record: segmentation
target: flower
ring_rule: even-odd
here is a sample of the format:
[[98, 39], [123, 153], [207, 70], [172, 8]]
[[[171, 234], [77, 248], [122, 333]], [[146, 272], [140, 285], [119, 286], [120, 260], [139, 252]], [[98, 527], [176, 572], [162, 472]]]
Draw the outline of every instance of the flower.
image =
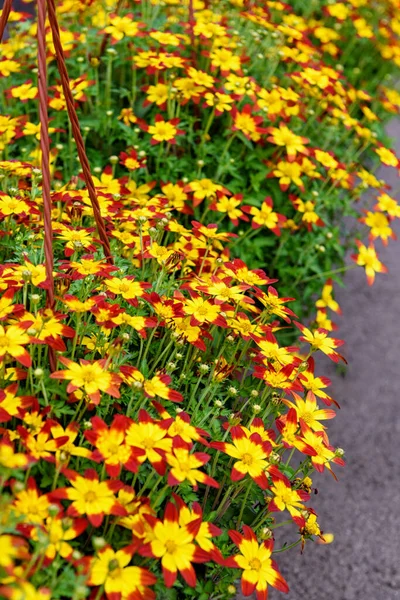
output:
[[90, 563], [90, 567], [88, 583], [89, 586], [104, 586], [104, 590], [107, 597], [112, 600], [116, 597], [121, 598], [145, 598], [151, 600], [155, 598], [154, 593], [147, 587], [155, 584], [157, 579], [155, 575], [151, 573], [145, 568], [137, 566], [128, 566], [134, 553], [135, 545], [126, 546], [117, 551], [113, 550], [108, 544], [104, 548], [100, 549], [96, 557], [93, 557]]
[[306, 138], [295, 134], [285, 125], [281, 123], [278, 128], [268, 127], [267, 131], [270, 135], [267, 140], [276, 145], [285, 147], [288, 156], [288, 160], [291, 161], [295, 160], [297, 153], [305, 154], [309, 153], [305, 146], [310, 141]]
[[388, 271], [387, 267], [380, 261], [375, 249], [372, 243], [367, 247], [358, 240], [356, 242], [359, 251], [358, 255], [352, 255], [351, 257], [359, 266], [364, 266], [367, 278], [368, 285], [372, 285], [374, 281], [375, 277], [375, 273], [387, 273]]
[[148, 125], [141, 121], [140, 123], [143, 129], [152, 135], [151, 142], [149, 142], [153, 145], [164, 142], [168, 142], [170, 144], [176, 144], [176, 136], [185, 134], [183, 130], [178, 129], [177, 125], [179, 124], [179, 118], [175, 118], [168, 121], [165, 121], [161, 114], [157, 114], [155, 117], [155, 121], [154, 125]]
[[200, 518], [182, 527], [179, 523], [179, 515], [178, 510], [174, 504], [169, 502], [166, 507], [163, 521], [149, 515], [144, 515], [152, 531], [145, 537], [145, 543], [139, 550], [140, 554], [161, 559], [162, 570], [165, 584], [169, 589], [174, 583], [179, 571], [188, 585], [192, 587], [196, 587], [196, 574], [191, 562], [205, 562], [209, 560], [209, 554], [196, 545], [194, 541], [201, 524]]
[[168, 475], [168, 485], [172, 486], [177, 485], [187, 480], [197, 490], [197, 481], [206, 485], [218, 488], [219, 484], [211, 477], [198, 469], [207, 463], [211, 457], [208, 454], [201, 452], [190, 453], [190, 444], [186, 444], [183, 440], [179, 440], [179, 438], [175, 438], [173, 444], [171, 452], [166, 452], [165, 460], [171, 468]]
[[291, 392], [295, 400], [295, 404], [285, 399], [283, 401], [287, 406], [292, 407], [296, 411], [297, 419], [300, 423], [304, 422], [314, 431], [322, 431], [326, 428], [318, 421], [322, 420], [333, 419], [336, 415], [335, 411], [328, 409], [320, 409], [317, 404], [315, 394], [309, 390], [304, 401], [296, 392]]
[[107, 393], [116, 398], [120, 397], [118, 389], [122, 380], [120, 376], [105, 370], [106, 363], [105, 359], [98, 360], [91, 363], [87, 360], [81, 359], [79, 364], [65, 357], [59, 357], [58, 359], [67, 369], [54, 372], [50, 376], [54, 379], [65, 379], [70, 381], [67, 387], [67, 392], [70, 393], [81, 388], [93, 403], [99, 404], [100, 400], [100, 392]]
[[32, 322], [31, 321], [18, 325], [12, 325], [5, 329], [0, 323], [0, 363], [4, 361], [7, 355], [12, 357], [24, 366], [29, 368], [31, 366], [32, 362], [31, 356], [24, 346], [30, 343], [31, 339], [26, 330], [31, 326]]
[[318, 349], [328, 356], [329, 358], [335, 362], [339, 362], [339, 360], [346, 362], [345, 358], [334, 350], [344, 344], [344, 341], [328, 337], [329, 332], [323, 329], [319, 328], [313, 332], [309, 329], [299, 323], [295, 322], [293, 323], [299, 328], [303, 335], [299, 339], [308, 343], [311, 345], [312, 349]]
[[256, 536], [252, 529], [244, 524], [243, 529], [244, 535], [240, 534], [238, 531], [230, 530], [229, 535], [232, 541], [239, 548], [239, 553], [224, 560], [226, 567], [239, 568], [243, 570], [241, 581], [242, 592], [244, 596], [251, 596], [255, 590], [257, 600], [267, 600], [268, 592], [268, 584], [285, 593], [289, 591], [288, 585], [280, 573], [275, 562], [271, 557], [273, 549], [273, 540], [270, 539], [258, 544]]
[[103, 521], [104, 515], [126, 516], [126, 511], [116, 499], [115, 494], [123, 485], [119, 480], [99, 481], [97, 473], [94, 469], [87, 469], [83, 476], [69, 469], [64, 469], [62, 472], [72, 486], [57, 489], [50, 494], [51, 498], [58, 499], [71, 500], [72, 502], [68, 508], [67, 514], [74, 517], [86, 515], [90, 523], [95, 527], [100, 527]]
[[139, 463], [137, 462], [136, 458], [145, 454], [144, 450], [137, 448], [133, 448], [126, 443], [125, 439], [127, 430], [130, 424], [130, 420], [123, 415], [115, 415], [110, 427], [98, 416], [91, 418], [92, 429], [84, 431], [85, 438], [97, 449], [90, 454], [91, 459], [97, 462], [105, 464], [107, 474], [111, 477], [119, 477], [122, 465], [130, 471], [137, 472]]
[[145, 411], [142, 408], [139, 412], [138, 422], [132, 422], [126, 432], [126, 444], [137, 449], [143, 450], [143, 454], [137, 455], [137, 460], [141, 465], [147, 458], [159, 475], [164, 475], [166, 468], [165, 460], [163, 457], [165, 452], [171, 452], [172, 448], [172, 440], [168, 435], [168, 429], [171, 423], [172, 419], [159, 420], [155, 420]]
[[232, 439], [232, 444], [217, 441], [211, 442], [211, 447], [221, 451], [236, 459], [231, 472], [231, 477], [232, 481], [238, 481], [244, 478], [247, 474], [263, 489], [267, 489], [268, 485], [267, 472], [275, 472], [276, 468], [269, 463], [268, 459], [272, 450], [272, 445], [267, 441], [263, 441], [259, 433], [255, 432], [248, 436], [246, 430], [240, 426], [233, 426], [230, 432]]
[[281, 233], [280, 228], [286, 220], [285, 216], [273, 211], [273, 202], [271, 197], [266, 197], [263, 202], [260, 209], [254, 206], [247, 206], [242, 208], [244, 210], [253, 216], [252, 223], [252, 228], [257, 229], [262, 226], [266, 227], [275, 233], [279, 237]]
[[125, 36], [129, 37], [133, 37], [137, 36], [139, 32], [139, 28], [142, 24], [136, 22], [132, 20], [132, 14], [127, 14], [123, 17], [116, 15], [110, 15], [109, 19], [110, 25], [104, 28], [104, 32], [110, 35], [114, 42], [121, 41]]
[[231, 112], [233, 121], [232, 130], [235, 131], [239, 131], [244, 134], [246, 138], [255, 142], [259, 141], [261, 137], [261, 134], [266, 132], [266, 128], [262, 128], [258, 125], [263, 121], [263, 117], [252, 115], [253, 108], [250, 104], [246, 104], [240, 112], [235, 106]]
[[273, 477], [273, 484], [270, 489], [273, 494], [273, 499], [268, 502], [268, 509], [270, 512], [288, 510], [293, 519], [300, 527], [304, 526], [304, 518], [301, 514], [301, 510], [304, 510], [304, 506], [302, 503], [310, 498], [309, 494], [303, 490], [293, 489], [289, 481], [285, 476], [278, 479]]

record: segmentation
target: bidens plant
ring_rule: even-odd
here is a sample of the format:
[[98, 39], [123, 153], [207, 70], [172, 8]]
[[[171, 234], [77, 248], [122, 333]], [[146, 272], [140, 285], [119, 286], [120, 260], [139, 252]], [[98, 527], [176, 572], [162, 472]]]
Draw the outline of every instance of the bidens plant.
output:
[[[5, 260], [1, 268], [1, 374], [0, 417], [3, 425], [0, 455], [3, 493], [1, 546], [6, 557], [2, 596], [13, 598], [22, 593], [64, 598], [86, 597], [94, 587], [94, 597], [122, 598], [182, 597], [230, 597], [229, 588], [241, 573], [243, 592], [265, 598], [269, 584], [285, 591], [288, 587], [273, 559], [273, 531], [286, 517], [291, 545], [304, 544], [308, 539], [324, 538], [309, 502], [312, 485], [311, 474], [343, 463], [342, 452], [331, 445], [323, 422], [336, 416], [334, 410], [319, 406], [335, 402], [324, 392], [330, 381], [314, 373], [313, 353], [320, 350], [337, 362], [339, 341], [320, 328], [312, 332], [295, 321], [289, 298], [281, 298], [268, 275], [228, 256], [226, 246], [233, 234], [193, 220], [190, 228], [180, 225], [178, 212], [154, 181], [139, 191], [124, 186], [118, 195], [100, 191], [115, 264], [106, 264], [93, 228], [93, 217], [85, 207], [86, 191], [78, 188], [53, 192], [54, 207], [56, 305], [45, 308], [46, 277], [42, 262], [43, 238], [39, 196], [32, 202], [40, 177], [31, 167], [9, 162], [9, 176], [28, 212], [2, 220]], [[277, 341], [280, 329], [300, 327], [304, 344], [286, 347]], [[49, 371], [49, 352], [56, 352], [56, 371]]]
[[[50, 27], [46, 30], [49, 90], [55, 302], [48, 301], [52, 284], [45, 259], [44, 189], [39, 142], [43, 133], [37, 117], [34, 44], [37, 28], [23, 13], [11, 12], [10, 38], [2, 45], [1, 71], [0, 162], [0, 426], [0, 596], [13, 600], [81, 599], [138, 600], [190, 598], [218, 600], [234, 596], [239, 578], [244, 595], [266, 600], [270, 585], [285, 593], [289, 587], [275, 560], [281, 551], [313, 541], [330, 542], [333, 534], [323, 534], [311, 501], [314, 471], [335, 473], [345, 453], [330, 442], [325, 421], [335, 418], [337, 403], [328, 393], [329, 380], [315, 371], [314, 354], [320, 352], [336, 363], [344, 360], [329, 312], [341, 314], [333, 293], [333, 280], [343, 271], [340, 224], [346, 214], [356, 215], [369, 233], [369, 241], [358, 240], [354, 266], [364, 266], [369, 283], [385, 269], [376, 252], [374, 240], [392, 238], [391, 220], [400, 216], [399, 208], [387, 185], [364, 166], [368, 157], [398, 169], [398, 159], [387, 146], [380, 123], [400, 108], [399, 94], [389, 86], [399, 63], [399, 12], [395, 2], [280, 3], [202, 2], [84, 3], [72, 0], [57, 6], [73, 98], [81, 123], [105, 232], [98, 230], [89, 193], [76, 162], [73, 132], [66, 112], [67, 102], [57, 75]], [[377, 191], [373, 203], [360, 217], [355, 204], [368, 186]], [[316, 321], [304, 324], [302, 314], [316, 303]], [[283, 527], [285, 543], [274, 542], [274, 529]]]

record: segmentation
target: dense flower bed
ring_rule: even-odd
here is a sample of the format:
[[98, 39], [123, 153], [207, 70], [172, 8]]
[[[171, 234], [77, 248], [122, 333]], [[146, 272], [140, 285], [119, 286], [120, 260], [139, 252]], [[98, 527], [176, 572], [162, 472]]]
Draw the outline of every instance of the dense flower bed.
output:
[[[343, 228], [344, 216], [357, 216], [368, 234], [359, 240], [353, 263], [365, 267], [369, 283], [384, 269], [373, 242], [394, 237], [389, 223], [400, 214], [394, 195], [373, 173], [379, 162], [398, 169], [398, 161], [383, 133], [384, 119], [400, 110], [400, 95], [391, 86], [400, 63], [399, 12], [395, 2], [239, 2], [179, 4], [175, 2], [108, 3], [65, 0], [58, 7], [71, 84], [114, 261], [106, 261], [80, 170], [48, 30], [48, 51], [55, 304], [45, 301], [50, 284], [44, 264], [43, 208], [35, 70], [35, 24], [19, 13], [11, 13], [10, 38], [1, 46], [0, 184], [0, 434], [0, 596], [14, 600], [80, 599], [137, 600], [156, 598], [229, 598], [235, 594], [234, 582], [241, 578], [243, 594], [267, 598], [268, 585], [287, 592], [287, 584], [273, 558], [284, 549], [311, 541], [330, 542], [332, 535], [323, 533], [312, 506], [313, 474], [343, 465], [343, 450], [330, 443], [324, 421], [334, 418], [338, 404], [327, 392], [330, 381], [315, 370], [314, 353], [321, 352], [335, 362], [346, 360], [337, 350], [343, 342], [332, 336], [331, 312], [341, 312], [333, 296], [333, 280], [348, 268], [342, 262], [346, 247], [355, 243], [355, 234]], [[274, 528], [288, 529], [284, 547], [274, 546]], [[358, 202], [366, 188], [375, 190], [371, 207]], [[317, 311], [312, 326], [300, 323], [315, 302]]]

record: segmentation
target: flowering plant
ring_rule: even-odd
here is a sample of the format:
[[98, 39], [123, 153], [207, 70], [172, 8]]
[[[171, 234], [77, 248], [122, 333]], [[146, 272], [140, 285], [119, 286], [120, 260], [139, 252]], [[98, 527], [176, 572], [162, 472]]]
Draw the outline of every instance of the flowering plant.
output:
[[[104, 259], [104, 242], [94, 220], [88, 190], [75, 163], [74, 143], [62, 88], [55, 79], [54, 47], [48, 36], [51, 127], [52, 214], [54, 269], [50, 278], [45, 263], [43, 187], [35, 100], [39, 91], [31, 78], [35, 25], [18, 12], [10, 15], [19, 24], [4, 45], [0, 71], [6, 114], [0, 117], [0, 236], [0, 481], [2, 510], [0, 520], [0, 593], [4, 598], [143, 600], [154, 598], [227, 598], [235, 594], [234, 582], [240, 577], [243, 593], [265, 599], [270, 585], [284, 592], [289, 588], [274, 558], [280, 551], [311, 541], [329, 542], [310, 504], [314, 471], [334, 473], [343, 463], [343, 450], [331, 444], [324, 421], [334, 418], [338, 404], [327, 392], [330, 381], [315, 370], [314, 353], [321, 352], [334, 362], [345, 361], [327, 311], [341, 312], [333, 296], [333, 280], [342, 270], [338, 219], [354, 211], [354, 203], [368, 185], [380, 192], [374, 207], [359, 218], [370, 231], [370, 242], [359, 241], [355, 262], [365, 267], [369, 282], [385, 268], [375, 252], [374, 239], [393, 237], [389, 222], [399, 215], [397, 202], [361, 160], [374, 155], [396, 169], [399, 161], [384, 142], [380, 121], [400, 107], [398, 93], [379, 82], [387, 75], [396, 75], [399, 12], [393, 2], [374, 2], [386, 19], [379, 20], [362, 0], [304, 5], [298, 2], [188, 4], [85, 2], [66, 0], [58, 5], [62, 40], [71, 76], [70, 86], [95, 174], [93, 179], [111, 254]], [[318, 292], [316, 323], [304, 326], [302, 315]], [[370, 51], [376, 59], [373, 73], [361, 59], [359, 72], [351, 67]], [[274, 543], [274, 529], [287, 528], [287, 542], [281, 547]], [[55, 284], [55, 303], [47, 301], [52, 277]]]

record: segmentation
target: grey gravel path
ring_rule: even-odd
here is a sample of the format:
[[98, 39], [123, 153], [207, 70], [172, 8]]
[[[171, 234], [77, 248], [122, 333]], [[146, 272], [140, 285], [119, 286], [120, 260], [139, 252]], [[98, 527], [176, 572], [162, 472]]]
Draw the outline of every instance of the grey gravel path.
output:
[[[318, 511], [322, 528], [335, 534], [335, 543], [325, 546], [309, 543], [302, 556], [297, 548], [276, 556], [279, 565], [290, 586], [290, 593], [285, 596], [271, 588], [269, 598], [273, 600], [400, 600], [400, 532], [398, 512], [400, 508], [400, 400], [399, 389], [400, 367], [400, 240], [390, 242], [387, 249], [376, 243], [382, 261], [389, 267], [389, 275], [378, 275], [373, 287], [368, 288], [362, 268], [350, 271], [346, 277], [346, 289], [337, 289], [337, 298], [343, 310], [343, 316], [335, 319], [339, 326], [338, 337], [347, 341], [342, 350], [350, 362], [345, 377], [336, 372], [332, 362], [322, 359], [317, 374], [325, 374], [332, 379], [331, 393], [342, 407], [336, 419], [329, 423], [329, 436], [333, 445], [346, 449], [346, 469], [336, 468], [338, 483], [328, 473], [314, 478], [314, 482], [319, 489], [319, 494], [313, 498], [312, 506]], [[382, 169], [379, 173], [395, 190], [400, 184], [394, 169]], [[400, 122], [395, 122], [389, 129], [400, 156]], [[397, 234], [400, 239], [400, 225], [397, 225]]]

